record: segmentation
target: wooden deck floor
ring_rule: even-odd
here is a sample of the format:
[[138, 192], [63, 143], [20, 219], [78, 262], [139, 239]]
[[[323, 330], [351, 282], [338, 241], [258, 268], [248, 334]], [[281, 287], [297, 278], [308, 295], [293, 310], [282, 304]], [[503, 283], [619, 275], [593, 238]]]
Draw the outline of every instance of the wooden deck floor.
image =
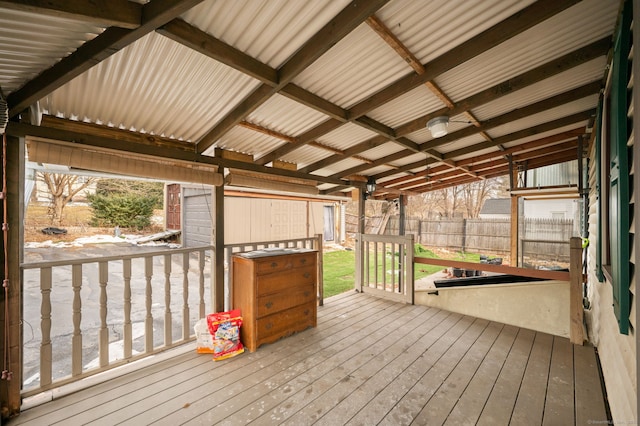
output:
[[187, 353], [25, 411], [8, 425], [151, 424], [170, 425], [187, 424], [238, 424], [337, 425], [342, 424], [365, 425], [555, 424], [560, 425], [598, 423], [607, 419], [594, 348], [574, 346], [566, 339], [426, 307], [405, 305], [351, 292], [327, 300], [319, 310], [319, 326], [228, 360], [213, 362], [210, 355]]

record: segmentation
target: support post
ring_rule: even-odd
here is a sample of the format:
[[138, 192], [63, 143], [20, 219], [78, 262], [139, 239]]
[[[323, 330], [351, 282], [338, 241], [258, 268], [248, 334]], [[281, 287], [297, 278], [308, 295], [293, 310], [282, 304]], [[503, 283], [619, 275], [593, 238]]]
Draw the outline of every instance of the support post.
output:
[[581, 238], [575, 237], [570, 238], [570, 318], [570, 342], [577, 345], [583, 345], [584, 336], [583, 321], [584, 312], [583, 311], [583, 297], [582, 252], [582, 243]]
[[[8, 245], [2, 248], [7, 250], [8, 276], [8, 299], [2, 297], [1, 307], [3, 314], [7, 308], [9, 324], [5, 324], [3, 315], [1, 331], [2, 336], [0, 349], [3, 353], [7, 349], [4, 344], [9, 343], [9, 356], [7, 360], [8, 380], [4, 379], [0, 381], [0, 397], [2, 416], [4, 418], [16, 415], [20, 412], [22, 375], [22, 325], [21, 321], [22, 315], [21, 277], [20, 266], [22, 262], [22, 253], [23, 229], [21, 221], [23, 217], [24, 207], [25, 145], [24, 138], [7, 136], [6, 158], [3, 162], [6, 167], [7, 191], [6, 197], [7, 209], [6, 218], [1, 212], [2, 222], [8, 224]], [[4, 278], [4, 261], [1, 267]], [[8, 330], [9, 338], [4, 334]]]
[[398, 200], [399, 204], [399, 235], [401, 236], [405, 235], [406, 231], [406, 211], [405, 207], [406, 201], [406, 196], [402, 195], [400, 195]]
[[212, 274], [213, 280], [212, 284], [213, 286], [211, 294], [212, 300], [212, 306], [213, 312], [225, 312], [224, 275], [224, 185], [220, 186], [214, 186], [212, 191], [213, 207], [213, 216], [212, 221], [213, 225], [213, 243], [214, 247], [212, 264], [213, 268]]
[[362, 293], [364, 256], [362, 236], [365, 231], [365, 198], [362, 189], [357, 189], [353, 191], [356, 193], [357, 207], [357, 229], [355, 247], [356, 252], [355, 289], [355, 290]]

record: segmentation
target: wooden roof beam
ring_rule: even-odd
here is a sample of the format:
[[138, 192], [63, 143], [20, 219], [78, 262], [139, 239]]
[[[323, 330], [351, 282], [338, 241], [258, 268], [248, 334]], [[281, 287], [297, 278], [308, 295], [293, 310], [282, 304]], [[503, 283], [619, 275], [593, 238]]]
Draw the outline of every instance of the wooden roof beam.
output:
[[129, 29], [134, 29], [141, 25], [142, 5], [128, 0], [96, 0], [90, 1], [48, 0], [0, 0], [0, 8], [16, 10], [50, 16], [87, 22], [104, 27], [112, 26]]
[[[367, 2], [362, 2], [354, 0], [314, 35], [286, 62], [278, 70], [278, 84], [274, 87], [266, 84], [262, 84], [233, 110], [231, 111], [205, 135], [197, 142], [197, 149], [200, 153], [204, 152], [216, 142], [220, 137], [290, 82], [301, 72], [374, 13], [389, 0], [374, 0]], [[265, 164], [278, 158], [273, 158], [261, 164]]]

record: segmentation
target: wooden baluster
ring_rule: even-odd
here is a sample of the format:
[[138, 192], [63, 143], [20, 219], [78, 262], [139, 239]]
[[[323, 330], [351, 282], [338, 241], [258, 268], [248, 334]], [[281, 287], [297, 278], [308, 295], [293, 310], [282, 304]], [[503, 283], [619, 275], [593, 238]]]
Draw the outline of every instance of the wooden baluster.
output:
[[188, 299], [189, 295], [189, 282], [188, 278], [189, 268], [189, 253], [185, 252], [183, 255], [182, 265], [183, 271], [183, 325], [182, 336], [183, 340], [188, 339], [191, 333], [190, 326], [190, 312]]
[[50, 296], [52, 285], [52, 268], [48, 267], [40, 269], [40, 284], [42, 297], [41, 306], [41, 330], [42, 336], [40, 352], [40, 386], [46, 386], [52, 383], [52, 345], [50, 333], [51, 331], [51, 300]]
[[206, 253], [205, 250], [200, 250], [199, 253], [199, 318], [205, 318], [205, 301], [204, 297], [205, 293], [205, 282], [204, 273]]
[[80, 325], [81, 325], [81, 305], [82, 307], [80, 292], [82, 285], [82, 264], [74, 264], [72, 267], [72, 287], [73, 291], [72, 314], [73, 327], [72, 344], [72, 376], [79, 376], [82, 372], [82, 337]]
[[132, 334], [131, 311], [131, 278], [132, 274], [131, 259], [123, 259], [123, 266], [124, 290], [124, 302], [123, 347], [123, 358], [127, 359], [132, 357]]
[[100, 291], [99, 304], [100, 320], [99, 343], [99, 361], [100, 367], [106, 367], [109, 363], [109, 332], [107, 326], [107, 293], [106, 289], [108, 280], [108, 262], [99, 262], [99, 281]]
[[164, 342], [165, 346], [170, 346], [172, 342], [172, 314], [170, 305], [171, 303], [171, 292], [170, 294], [171, 286], [170, 277], [172, 268], [171, 261], [171, 254], [165, 254], [164, 257], [165, 290], [165, 307], [164, 330]]
[[145, 296], [146, 306], [145, 329], [145, 352], [149, 353], [153, 351], [153, 318], [151, 308], [152, 310], [152, 287], [153, 265], [153, 256], [145, 256], [145, 269], [146, 287]]

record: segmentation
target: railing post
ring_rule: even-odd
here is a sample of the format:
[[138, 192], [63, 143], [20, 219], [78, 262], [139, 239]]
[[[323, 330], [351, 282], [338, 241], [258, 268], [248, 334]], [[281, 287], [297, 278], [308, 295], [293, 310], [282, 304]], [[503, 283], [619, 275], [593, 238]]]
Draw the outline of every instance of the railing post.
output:
[[73, 291], [72, 314], [73, 327], [72, 346], [72, 376], [79, 376], [82, 372], [82, 345], [81, 322], [81, 305], [82, 307], [80, 291], [82, 284], [82, 264], [74, 264], [72, 267], [72, 287]]
[[167, 346], [171, 345], [172, 341], [172, 323], [171, 300], [171, 283], [170, 279], [172, 267], [171, 263], [171, 254], [165, 254], [164, 257], [164, 263], [165, 285], [164, 291], [165, 295], [165, 305], [164, 328], [164, 344]]
[[313, 249], [317, 250], [317, 272], [318, 294], [318, 305], [323, 306], [324, 299], [323, 270], [323, 234], [316, 234], [315, 238], [313, 242]]
[[584, 336], [583, 325], [583, 318], [584, 314], [583, 307], [583, 294], [582, 255], [582, 243], [581, 238], [575, 237], [570, 238], [570, 331], [570, 340], [572, 344], [583, 345]]
[[99, 262], [99, 276], [100, 296], [99, 300], [100, 320], [99, 345], [99, 363], [100, 367], [106, 367], [109, 363], [109, 331], [107, 327], [107, 293], [106, 289], [108, 280], [108, 262]]
[[189, 252], [184, 252], [182, 258], [183, 280], [183, 323], [182, 336], [183, 340], [187, 340], [190, 335], [190, 323], [189, 325], [190, 310], [188, 300], [188, 295], [189, 283], [188, 279], [189, 263]]
[[199, 250], [199, 266], [198, 270], [199, 276], [199, 318], [204, 318], [206, 314], [205, 309], [204, 291], [205, 287], [204, 271], [206, 256], [205, 250]]
[[405, 275], [406, 279], [405, 283], [406, 297], [407, 302], [411, 304], [415, 304], [414, 279], [415, 279], [414, 274], [414, 238], [413, 234], [407, 235], [406, 250]]
[[52, 383], [52, 345], [50, 331], [51, 333], [51, 299], [50, 297], [52, 285], [52, 269], [50, 268], [42, 268], [40, 272], [40, 285], [42, 297], [41, 306], [41, 329], [42, 337], [40, 353], [40, 386], [46, 386]]
[[131, 305], [131, 284], [132, 270], [131, 259], [123, 259], [123, 266], [124, 290], [123, 300], [124, 298], [124, 306], [123, 343], [123, 358], [128, 359], [132, 357], [132, 338]]
[[146, 281], [145, 298], [146, 315], [145, 318], [145, 352], [150, 354], [153, 350], [153, 327], [152, 304], [152, 287], [153, 265], [153, 256], [145, 256], [145, 277]]
[[356, 236], [356, 247], [355, 256], [356, 263], [355, 274], [355, 290], [362, 293], [363, 279], [363, 260], [364, 256], [363, 249], [363, 242], [362, 240], [363, 234], [358, 233]]

